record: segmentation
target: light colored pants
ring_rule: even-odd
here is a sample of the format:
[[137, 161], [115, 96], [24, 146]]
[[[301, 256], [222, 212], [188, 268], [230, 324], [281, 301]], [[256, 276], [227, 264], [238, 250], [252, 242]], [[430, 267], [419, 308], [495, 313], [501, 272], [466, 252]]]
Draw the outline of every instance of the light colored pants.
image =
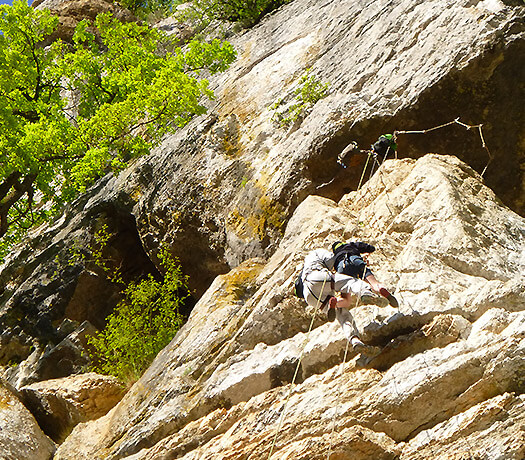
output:
[[359, 336], [358, 331], [356, 326], [352, 315], [348, 309], [342, 308], [338, 308], [336, 311], [336, 318], [340, 325], [347, 340], [350, 340], [352, 336]]
[[[350, 294], [361, 297], [364, 294], [369, 295], [373, 295], [369, 284], [361, 280], [339, 273], [332, 274], [327, 270], [321, 271], [314, 271], [308, 274], [304, 282], [304, 296], [307, 303], [311, 306], [319, 306], [323, 303], [327, 296], [335, 296], [337, 292]], [[332, 278], [334, 280], [333, 287], [331, 282]]]
[[[339, 273], [332, 274], [326, 270], [324, 271], [316, 271], [309, 273], [304, 281], [304, 295], [306, 302], [311, 306], [320, 308], [327, 296], [335, 296], [337, 292], [349, 294], [356, 296], [356, 304], [358, 298], [364, 294], [369, 295], [373, 295], [369, 284], [361, 280]], [[358, 336], [358, 332], [352, 315], [348, 309], [344, 308], [336, 308], [336, 318], [341, 326], [344, 334], [349, 341], [352, 336]], [[328, 309], [328, 305], [325, 305], [323, 309], [324, 314]], [[332, 278], [334, 280], [333, 287], [331, 282]]]

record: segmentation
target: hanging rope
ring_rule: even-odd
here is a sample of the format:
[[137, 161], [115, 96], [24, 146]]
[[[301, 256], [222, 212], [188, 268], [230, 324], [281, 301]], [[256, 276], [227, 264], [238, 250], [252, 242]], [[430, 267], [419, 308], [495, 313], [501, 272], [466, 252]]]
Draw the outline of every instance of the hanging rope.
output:
[[[333, 444], [333, 440], [335, 432], [336, 423], [336, 419], [338, 412], [339, 407], [339, 403], [341, 392], [342, 377], [344, 374], [348, 351], [351, 338], [347, 337], [347, 340], [343, 360], [341, 364], [341, 370], [340, 374], [341, 380], [340, 385], [336, 386], [338, 390], [336, 398], [336, 405], [334, 409], [334, 413], [332, 421], [332, 431], [331, 431], [329, 448], [327, 456], [327, 460], [329, 460], [332, 452]], [[357, 296], [355, 308], [357, 308], [359, 304], [360, 300], [360, 296]], [[358, 279], [362, 279], [362, 277]], [[363, 274], [364, 277], [364, 271]]]
[[[340, 373], [341, 381], [337, 388], [338, 390], [336, 398], [336, 405], [334, 409], [334, 414], [332, 420], [332, 427], [329, 447], [326, 459], [329, 460], [333, 449], [333, 440], [336, 426], [336, 422], [339, 406], [339, 401], [341, 393], [342, 377], [344, 374], [348, 351], [351, 337], [347, 337], [347, 340], [343, 360], [341, 364], [341, 371]], [[363, 181], [370, 160], [373, 156], [375, 162], [377, 162], [377, 155], [372, 151], [368, 151], [368, 155], [361, 176], [357, 190], [358, 192], [361, 188]], [[357, 222], [360, 222], [361, 214], [364, 208], [362, 206], [357, 216]], [[355, 308], [359, 307], [360, 296], [357, 296]], [[389, 152], [390, 148], [389, 146], [382, 162], [384, 162]], [[346, 226], [344, 227], [342, 238], [346, 233]], [[350, 239], [352, 238], [356, 228], [355, 226]], [[369, 182], [367, 182], [368, 187]], [[362, 282], [362, 277], [360, 278]]]
[[[483, 124], [473, 125], [469, 125], [462, 122], [458, 118], [450, 122], [428, 129], [416, 131], [395, 131], [393, 138], [395, 143], [399, 134], [425, 134], [455, 124], [465, 127], [468, 130], [473, 129], [477, 129], [481, 140], [482, 146], [487, 152], [489, 159], [481, 175], [483, 177], [488, 167], [492, 161], [493, 157], [484, 139], [482, 128]], [[390, 200], [386, 185], [382, 176], [382, 168], [391, 150], [390, 145], [381, 162], [379, 162], [377, 154], [371, 150], [368, 153], [368, 157], [362, 172], [357, 191], [361, 189], [363, 179], [371, 157], [374, 159], [369, 179], [367, 186], [375, 170], [376, 165], [380, 174], [380, 179], [385, 189], [385, 194], [387, 201], [387, 208], [391, 215], [394, 215], [390, 207]], [[326, 458], [329, 460], [332, 452], [335, 429], [339, 403], [339, 397], [341, 393], [341, 389], [338, 385], [338, 393], [332, 423], [332, 428], [328, 453]], [[340, 376], [343, 375], [350, 341], [348, 338], [345, 350], [344, 359], [342, 363]], [[428, 379], [431, 376], [430, 367], [423, 355], [422, 360]], [[393, 375], [393, 380], [394, 390], [398, 397], [402, 397], [398, 389], [395, 375]], [[431, 445], [431, 440], [429, 434], [425, 431], [430, 450], [434, 455], [434, 450]], [[414, 314], [415, 311], [409, 302], [402, 302], [407, 304]], [[472, 457], [472, 448], [469, 442], [467, 443], [469, 451]], [[357, 221], [360, 222], [360, 218], [363, 207], [360, 210]], [[394, 151], [396, 159], [398, 153]], [[343, 237], [346, 232], [346, 225], [345, 227]], [[354, 227], [353, 235], [356, 227]]]
[[271, 447], [268, 457], [268, 460], [270, 460], [274, 450], [278, 436], [280, 432], [285, 415], [288, 403], [290, 399], [291, 395], [295, 382], [301, 363], [303, 357], [304, 351], [308, 342], [310, 333], [312, 329], [317, 312], [321, 304], [320, 297], [321, 299], [323, 293], [326, 282], [326, 277], [323, 282], [319, 297], [317, 300], [316, 306], [313, 313], [309, 328], [305, 338], [295, 370], [287, 397], [280, 418], [279, 422]]
[[[432, 375], [430, 370], [430, 366], [425, 357], [424, 354], [421, 354], [421, 359], [425, 369], [427, 379], [430, 381]], [[381, 168], [388, 155], [388, 151], [378, 170], [382, 182], [385, 187], [385, 194], [387, 202], [390, 202], [390, 198], [386, 189], [386, 185], [382, 179], [383, 172]], [[432, 440], [427, 430], [424, 430], [432, 458], [436, 458], [434, 450], [432, 447]], [[396, 377], [395, 373], [392, 373], [392, 378], [395, 392], [398, 398], [402, 397], [397, 385]], [[401, 305], [405, 305], [406, 304], [413, 314], [418, 313], [407, 299], [404, 299]], [[474, 458], [472, 447], [467, 438], [465, 439], [471, 458]], [[454, 121], [431, 129], [431, 130], [438, 129], [456, 122], [456, 120]], [[443, 265], [437, 277], [437, 279], [441, 279], [443, 269]], [[396, 291], [398, 296], [403, 299], [402, 293]], [[391, 213], [391, 211], [387, 203], [387, 207]], [[486, 454], [484, 447], [483, 449], [484, 453]]]
[[[271, 458], [279, 435], [281, 430], [287, 407], [289, 401], [302, 359], [307, 342], [320, 304], [320, 298], [318, 298], [316, 306], [299, 358], [285, 403], [280, 418], [279, 422], [271, 447], [268, 457], [268, 460]], [[350, 342], [350, 338], [347, 338], [347, 340], [344, 357], [342, 365], [341, 376], [344, 371], [344, 365], [347, 357], [348, 349]], [[358, 189], [359, 190], [362, 184], [364, 177], [371, 155], [369, 155], [366, 162], [361, 175], [361, 178]], [[334, 414], [334, 423], [332, 431], [335, 429], [335, 419], [337, 412], [337, 405]], [[326, 281], [325, 279], [322, 286], [321, 292], [323, 292]], [[327, 459], [329, 459], [332, 446], [330, 445], [329, 451]], [[356, 307], [359, 305], [359, 297], [357, 298]], [[337, 389], [340, 393], [340, 388]]]
[[[334, 410], [334, 414], [332, 422], [332, 430], [330, 436], [330, 443], [328, 452], [327, 456], [327, 460], [329, 460], [332, 452], [334, 433], [335, 433], [336, 421], [339, 405], [339, 401], [341, 393], [340, 389], [341, 385], [337, 385], [338, 390], [336, 398], [336, 405]], [[345, 365], [347, 357], [350, 341], [347, 337], [347, 341], [345, 349], [343, 361], [341, 365], [341, 371], [340, 375], [341, 379], [344, 374]]]

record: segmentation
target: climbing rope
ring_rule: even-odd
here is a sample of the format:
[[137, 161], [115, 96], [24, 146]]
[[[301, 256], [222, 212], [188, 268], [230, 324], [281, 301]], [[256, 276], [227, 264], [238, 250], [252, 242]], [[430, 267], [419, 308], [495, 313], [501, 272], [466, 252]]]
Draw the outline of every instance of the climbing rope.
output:
[[[474, 125], [469, 125], [462, 122], [457, 118], [450, 122], [428, 129], [416, 131], [395, 131], [393, 137], [395, 143], [398, 135], [405, 134], [424, 134], [455, 124], [465, 127], [468, 130], [473, 129], [477, 129], [481, 140], [482, 146], [486, 151], [489, 158], [487, 163], [481, 174], [482, 178], [488, 167], [492, 161], [493, 157], [485, 141], [482, 129], [482, 124]], [[377, 154], [373, 151], [369, 151], [366, 163], [365, 163], [357, 191], [361, 189], [362, 182], [371, 157], [374, 159], [367, 185], [368, 186], [371, 178], [375, 171], [376, 165], [379, 172], [381, 181], [385, 189], [385, 194], [387, 202], [387, 207], [392, 217], [394, 215], [390, 207], [391, 202], [387, 188], [382, 176], [383, 176], [382, 167], [388, 156], [391, 150], [389, 145], [381, 163], [379, 162]], [[333, 419], [332, 430], [330, 438], [330, 444], [327, 456], [327, 460], [329, 460], [332, 452], [334, 434], [335, 432], [335, 420], [337, 416], [339, 400], [339, 396], [341, 392], [339, 385], [337, 399]], [[424, 355], [421, 355], [422, 362], [426, 370], [427, 378], [431, 377], [430, 367]], [[428, 432], [424, 429], [429, 448], [433, 456], [435, 455], [432, 445], [432, 440]], [[399, 399], [401, 396], [398, 388], [395, 374], [392, 375], [394, 391]], [[398, 292], [398, 294], [403, 300], [402, 305], [406, 304], [414, 314], [416, 311], [408, 300], [404, 300], [402, 293]], [[341, 375], [343, 375], [349, 343], [347, 340], [347, 345], [345, 351], [345, 357], [342, 364]], [[466, 440], [471, 457], [474, 458], [471, 444]], [[361, 207], [357, 221], [359, 223], [364, 206]], [[343, 238], [347, 231], [345, 226]], [[355, 231], [355, 226], [352, 235]]]
[[[336, 421], [339, 408], [339, 402], [341, 393], [342, 377], [344, 374], [348, 351], [350, 343], [351, 337], [345, 337], [347, 338], [343, 360], [341, 364], [340, 383], [337, 387], [336, 405], [334, 409], [334, 413], [332, 419], [332, 428], [330, 436], [330, 442], [326, 459], [329, 460], [333, 449], [333, 439], [335, 435]], [[369, 151], [366, 162], [363, 169], [357, 190], [358, 192], [361, 188], [362, 184], [369, 162], [372, 156], [377, 163], [377, 155], [374, 155], [372, 151]], [[357, 222], [360, 222], [361, 213], [365, 207], [361, 207], [357, 218]], [[355, 308], [359, 307], [360, 296], [357, 296], [356, 301]], [[384, 162], [391, 147], [388, 148], [383, 161]], [[351, 240], [355, 231], [356, 227], [355, 226], [350, 238]], [[346, 234], [346, 225], [342, 237]], [[360, 280], [363, 281], [363, 277], [361, 277]], [[367, 185], [368, 187], [369, 182], [368, 180]]]
[[490, 151], [485, 141], [482, 129], [483, 124], [469, 125], [460, 121], [459, 117], [449, 122], [432, 128], [423, 130], [409, 131], [394, 131], [394, 139], [397, 139], [397, 135], [402, 134], [426, 134], [433, 131], [455, 124], [457, 124], [467, 129], [467, 130], [476, 129], [478, 130], [482, 145], [482, 147], [487, 153], [489, 158], [487, 163], [481, 174], [482, 178], [483, 177], [488, 167], [493, 160], [493, 156]]
[[[338, 413], [339, 405], [339, 401], [341, 393], [341, 385], [337, 385], [338, 390], [336, 398], [336, 405], [334, 409], [334, 413], [332, 421], [332, 428], [330, 436], [330, 441], [328, 453], [326, 458], [329, 460], [332, 452], [333, 444], [333, 440], [335, 432], [336, 422], [336, 418]], [[347, 338], [347, 341], [345, 349], [343, 361], [341, 364], [341, 368], [340, 377], [344, 376], [345, 365], [347, 357], [349, 345], [351, 340]]]
[[290, 384], [290, 388], [280, 417], [278, 426], [275, 434], [273, 440], [270, 451], [268, 456], [268, 460], [270, 460], [274, 450], [278, 436], [281, 430], [286, 411], [298, 373], [306, 346], [308, 342], [310, 333], [312, 329], [317, 313], [321, 304], [320, 300], [322, 296], [326, 282], [326, 277], [323, 282], [319, 297], [317, 298], [317, 302], [312, 317], [299, 357], [292, 380]]
[[[330, 442], [327, 456], [327, 460], [329, 460], [332, 452], [333, 444], [333, 440], [335, 432], [336, 423], [336, 419], [338, 412], [339, 406], [339, 402], [341, 393], [342, 377], [344, 374], [350, 340], [351, 338], [347, 337], [346, 345], [343, 360], [341, 364], [341, 370], [340, 375], [341, 379], [340, 385], [337, 386], [338, 391], [337, 392], [336, 401], [336, 405], [334, 409], [334, 414], [332, 420], [332, 430], [330, 436]], [[357, 296], [355, 308], [357, 308], [359, 304], [360, 300], [360, 296]]]

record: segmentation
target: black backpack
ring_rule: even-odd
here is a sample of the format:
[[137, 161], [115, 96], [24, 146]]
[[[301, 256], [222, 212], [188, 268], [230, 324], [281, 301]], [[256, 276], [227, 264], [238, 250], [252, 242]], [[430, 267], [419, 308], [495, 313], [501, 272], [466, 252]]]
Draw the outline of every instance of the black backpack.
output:
[[300, 298], [304, 298], [304, 287], [302, 278], [303, 270], [301, 270], [301, 271], [297, 277], [294, 284], [294, 295]]
[[385, 134], [380, 136], [378, 140], [373, 144], [372, 149], [376, 154], [383, 156], [387, 155], [389, 153], [394, 153], [397, 149], [397, 145], [394, 138], [393, 134]]

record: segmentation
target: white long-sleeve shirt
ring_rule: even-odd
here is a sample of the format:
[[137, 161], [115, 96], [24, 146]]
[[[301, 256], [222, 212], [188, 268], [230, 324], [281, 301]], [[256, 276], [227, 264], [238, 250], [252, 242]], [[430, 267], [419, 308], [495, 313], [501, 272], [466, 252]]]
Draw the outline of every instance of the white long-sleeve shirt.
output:
[[330, 271], [334, 268], [335, 258], [334, 254], [330, 251], [321, 248], [312, 251], [307, 254], [304, 260], [303, 277], [303, 281], [307, 275], [314, 271], [321, 271], [325, 270]]

